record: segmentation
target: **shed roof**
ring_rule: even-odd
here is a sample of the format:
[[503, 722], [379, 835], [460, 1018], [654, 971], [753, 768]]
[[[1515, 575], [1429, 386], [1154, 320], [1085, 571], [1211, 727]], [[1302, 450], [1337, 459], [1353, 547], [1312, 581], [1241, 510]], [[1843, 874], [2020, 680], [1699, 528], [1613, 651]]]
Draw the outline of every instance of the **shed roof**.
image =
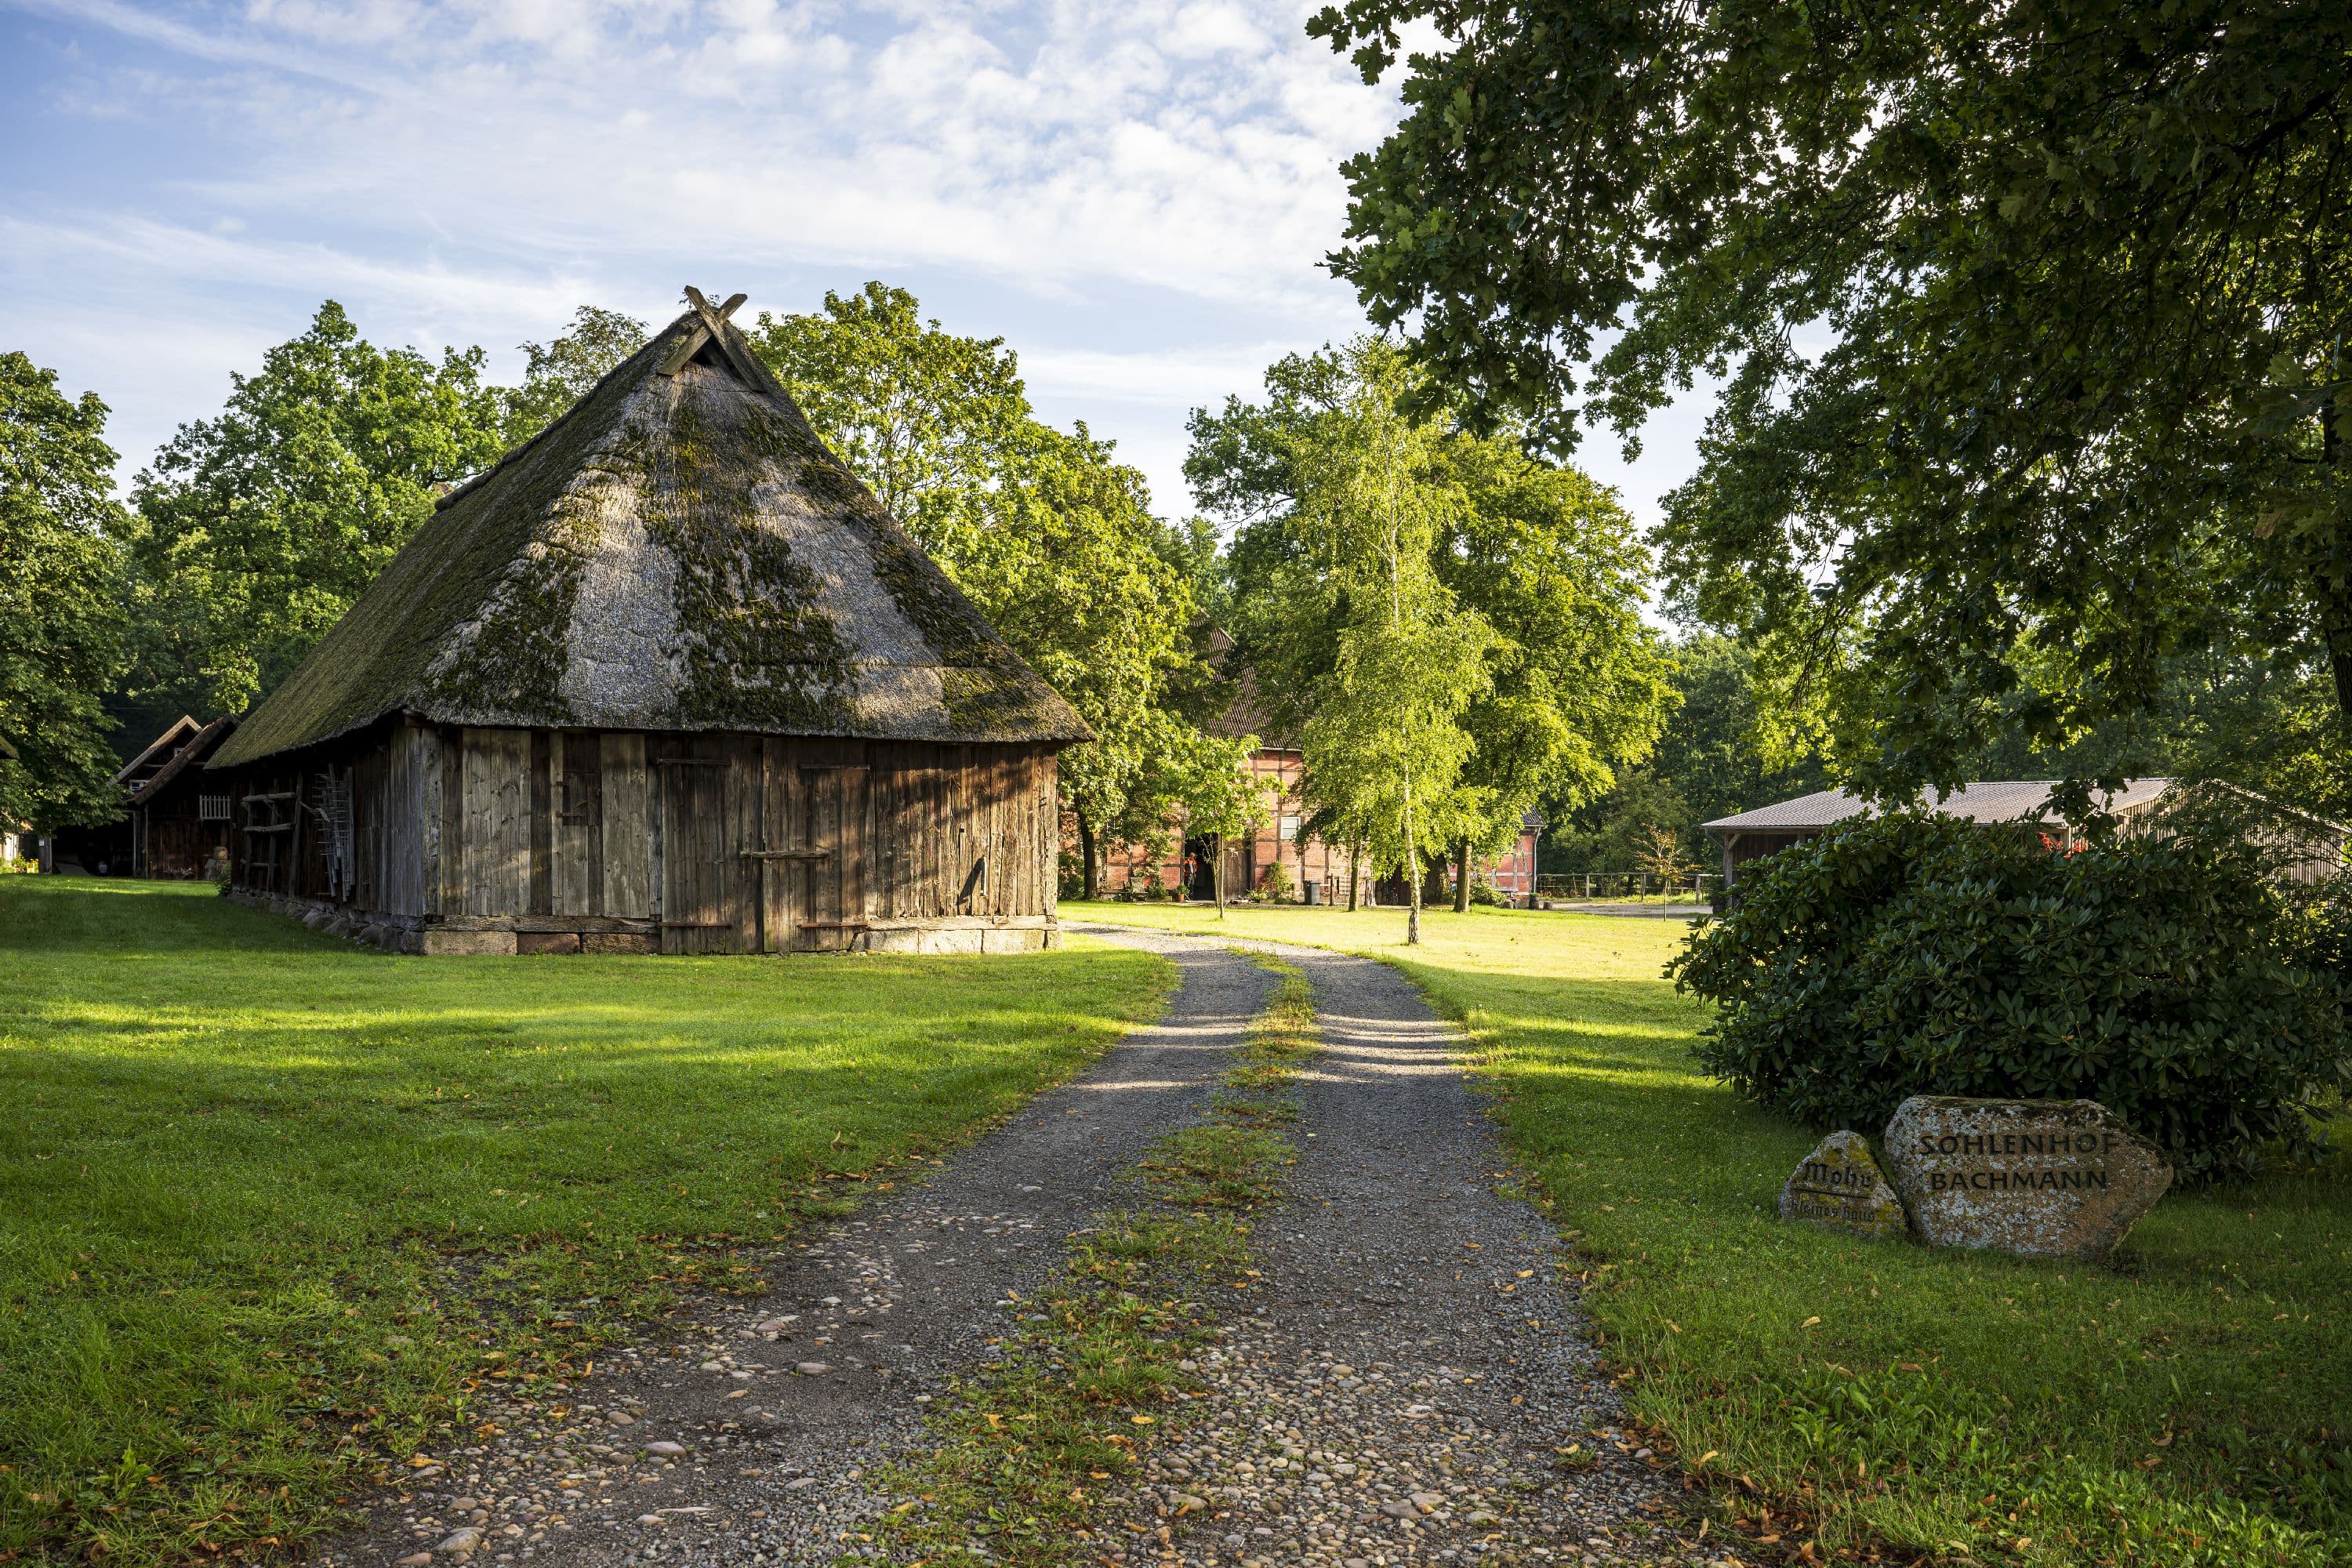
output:
[[[176, 777], [192, 765], [201, 764], [239, 724], [236, 717], [224, 715], [186, 734], [166, 759], [143, 777], [130, 777], [131, 768], [116, 780], [121, 784], [128, 776], [128, 787], [132, 805], [157, 797]], [[179, 725], [166, 732], [166, 739], [178, 731]], [[181, 725], [192, 724], [193, 720], [183, 718]]]
[[330, 739], [403, 710], [436, 721], [490, 726], [741, 731], [953, 742], [1070, 742], [1092, 738], [1084, 720], [1035, 673], [835, 456], [731, 323], [698, 296], [689, 309], [539, 436], [447, 497], [297, 670], [249, 716], [207, 765], [231, 767]]
[[[1704, 830], [1714, 832], [1780, 831], [1784, 832], [1819, 831], [1857, 815], [1874, 814], [1877, 808], [1868, 801], [1841, 789], [1829, 789], [1702, 824]], [[1963, 785], [1948, 795], [1936, 791], [1931, 804], [1934, 810], [1979, 822], [2008, 822], [2029, 817], [2046, 802], [2057, 781], [1982, 781]], [[2153, 804], [2172, 787], [2173, 780], [2160, 777], [2127, 780], [2120, 792], [2102, 797], [2105, 810], [2126, 815]]]
[[113, 775], [110, 782], [113, 785], [136, 791], [147, 777], [182, 751], [187, 741], [203, 729], [192, 716], [184, 714], [169, 725], [152, 742]]

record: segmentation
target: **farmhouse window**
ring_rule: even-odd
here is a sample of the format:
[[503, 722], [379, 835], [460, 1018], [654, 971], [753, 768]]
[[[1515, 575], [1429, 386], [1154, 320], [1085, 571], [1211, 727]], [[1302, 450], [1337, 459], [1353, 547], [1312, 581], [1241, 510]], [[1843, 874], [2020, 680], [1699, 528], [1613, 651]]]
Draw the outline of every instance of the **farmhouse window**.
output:
[[231, 797], [226, 794], [214, 795], [200, 795], [198, 798], [199, 821], [227, 821], [231, 819]]

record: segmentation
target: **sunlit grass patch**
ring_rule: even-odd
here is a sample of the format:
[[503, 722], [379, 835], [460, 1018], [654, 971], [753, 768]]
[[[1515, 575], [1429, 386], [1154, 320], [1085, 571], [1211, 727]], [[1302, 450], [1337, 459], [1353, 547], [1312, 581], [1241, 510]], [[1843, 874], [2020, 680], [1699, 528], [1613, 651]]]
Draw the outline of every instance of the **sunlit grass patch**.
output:
[[93, 1556], [137, 1563], [300, 1547], [383, 1463], [453, 1428], [482, 1390], [570, 1377], [602, 1346], [686, 1290], [760, 1289], [759, 1255], [808, 1218], [835, 1215], [1084, 1065], [1160, 1003], [1171, 973], [1160, 959], [1099, 945], [1005, 958], [406, 959], [352, 946], [184, 885], [0, 878], [0, 1558]]

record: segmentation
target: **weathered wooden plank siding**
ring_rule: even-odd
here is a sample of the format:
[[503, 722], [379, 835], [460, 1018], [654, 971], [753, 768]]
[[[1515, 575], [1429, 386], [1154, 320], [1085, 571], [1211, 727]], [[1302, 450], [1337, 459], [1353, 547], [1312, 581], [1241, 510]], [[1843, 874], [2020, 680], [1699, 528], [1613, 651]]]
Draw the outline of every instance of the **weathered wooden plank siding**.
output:
[[436, 917], [441, 911], [444, 810], [443, 796], [442, 739], [436, 731], [421, 725], [404, 728], [416, 801], [415, 837], [416, 913], [424, 917]]
[[[527, 952], [654, 940], [669, 952], [804, 951], [861, 945], [869, 935], [928, 922], [1032, 921], [1054, 912], [1059, 845], [1055, 758], [1048, 749], [830, 739], [451, 728], [394, 722], [340, 751], [226, 781], [236, 823], [280, 826], [277, 833], [232, 835], [233, 870], [240, 886], [456, 930], [472, 951], [499, 951], [485, 932], [517, 930]], [[352, 838], [348, 886], [332, 883], [323, 816], [331, 777], [352, 782]]]
[[404, 724], [393, 728], [385, 742], [383, 783], [378, 800], [379, 909], [406, 917], [427, 913], [428, 870], [432, 854], [437, 853], [438, 804], [438, 755], [436, 739], [429, 729]]
[[1051, 917], [1057, 914], [1061, 842], [1058, 790], [1058, 756], [1049, 752], [1040, 756], [1035, 773], [1035, 787], [1039, 803], [1036, 854], [1049, 871], [1044, 890], [1042, 913]]
[[758, 736], [730, 737], [725, 795], [729, 825], [724, 853], [730, 913], [737, 925], [735, 952], [757, 952], [761, 945], [761, 910], [760, 861], [746, 858], [746, 851], [757, 851], [762, 844], [762, 781], [763, 742]]
[[604, 733], [598, 737], [602, 812], [601, 878], [604, 915], [647, 919], [656, 913], [653, 893], [653, 821], [645, 742], [641, 734]]
[[552, 737], [548, 752], [548, 822], [550, 903], [551, 914], [585, 916], [596, 913], [594, 891], [600, 890], [591, 845], [594, 810], [594, 736], [563, 731]]
[[[793, 743], [776, 738], [761, 742], [758, 784], [761, 795], [761, 842], [755, 847], [765, 851], [792, 851], [805, 846], [806, 836], [805, 811]], [[755, 877], [760, 886], [761, 945], [765, 952], [790, 951], [805, 909], [805, 880], [802, 863], [788, 858], [761, 859]]]
[[468, 728], [463, 737], [463, 827], [464, 912], [477, 916], [513, 915], [528, 911], [531, 889], [530, 798], [530, 731]]
[[529, 911], [539, 916], [553, 913], [553, 840], [554, 814], [552, 800], [556, 750], [561, 738], [543, 731], [533, 731], [529, 735], [528, 788]]
[[440, 892], [438, 912], [444, 918], [467, 914], [466, 869], [467, 841], [465, 795], [466, 752], [463, 730], [447, 727], [436, 731], [439, 742], [441, 783]]

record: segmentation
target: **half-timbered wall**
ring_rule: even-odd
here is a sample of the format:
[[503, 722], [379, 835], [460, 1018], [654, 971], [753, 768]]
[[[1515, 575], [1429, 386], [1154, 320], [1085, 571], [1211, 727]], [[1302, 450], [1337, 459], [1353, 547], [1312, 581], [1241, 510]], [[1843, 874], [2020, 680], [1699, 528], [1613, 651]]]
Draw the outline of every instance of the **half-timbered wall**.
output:
[[721, 735], [645, 734], [393, 725], [334, 755], [244, 770], [235, 782], [236, 883], [249, 893], [341, 910], [394, 944], [435, 952], [640, 951], [730, 952], [853, 949], [990, 951], [1052, 942], [1058, 824], [1051, 749]]

